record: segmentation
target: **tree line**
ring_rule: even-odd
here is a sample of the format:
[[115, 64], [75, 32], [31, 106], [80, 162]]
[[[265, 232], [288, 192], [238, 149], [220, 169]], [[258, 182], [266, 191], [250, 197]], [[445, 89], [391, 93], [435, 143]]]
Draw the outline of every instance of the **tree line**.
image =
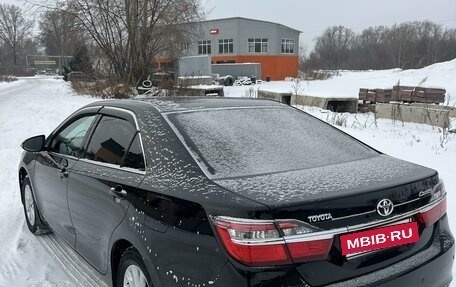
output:
[[27, 19], [20, 8], [14, 5], [0, 4], [0, 64], [5, 65], [9, 65], [11, 64], [16, 65], [19, 63], [25, 63], [25, 55], [37, 52], [38, 44], [30, 35], [30, 33], [33, 27], [33, 21]]
[[106, 78], [110, 78], [119, 83], [130, 85], [135, 85], [151, 72], [154, 62], [154, 58], [165, 55], [175, 55], [178, 51], [181, 43], [192, 37], [195, 33], [186, 23], [200, 21], [203, 17], [203, 11], [198, 0], [82, 0], [36, 1], [29, 1], [39, 12], [38, 35], [32, 36], [34, 22], [28, 19], [20, 8], [14, 5], [0, 4], [0, 65], [24, 66], [26, 62], [25, 55], [42, 54], [60, 56], [73, 56], [73, 60], [70, 64], [75, 70], [92, 72], [95, 70]]
[[[135, 85], [150, 73], [153, 68], [155, 58], [165, 55], [178, 57], [183, 43], [188, 42], [197, 34], [193, 26], [185, 24], [199, 21], [205, 16], [199, 0], [61, 0], [32, 3], [39, 12], [38, 25], [28, 18], [18, 5], [0, 4], [0, 65], [25, 66], [27, 61], [26, 55], [44, 54], [58, 56], [73, 56], [69, 69], [91, 73], [96, 72], [117, 82], [129, 85]], [[317, 38], [315, 46], [309, 55], [301, 56], [301, 70], [330, 69], [361, 69], [418, 68], [434, 63], [456, 58], [456, 29], [445, 28], [441, 25], [428, 21], [416, 21], [394, 25], [390, 27], [380, 26], [367, 28], [358, 34], [343, 26], [334, 26], [327, 29]]]
[[370, 27], [357, 34], [350, 29], [343, 26], [335, 26], [327, 28], [316, 40], [315, 48], [301, 59], [301, 68], [305, 70], [326, 69], [350, 69], [363, 70], [367, 69], [412, 68], [420, 68], [438, 62], [446, 61], [456, 58], [456, 28], [445, 28], [441, 25], [428, 21], [415, 21], [394, 25], [390, 27], [382, 26]]

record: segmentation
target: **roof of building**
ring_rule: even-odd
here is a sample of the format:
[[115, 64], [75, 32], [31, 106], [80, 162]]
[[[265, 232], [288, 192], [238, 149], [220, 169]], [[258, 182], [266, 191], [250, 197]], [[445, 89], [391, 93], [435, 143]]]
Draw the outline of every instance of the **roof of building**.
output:
[[244, 20], [260, 22], [277, 25], [281, 26], [288, 29], [296, 31], [300, 33], [302, 33], [302, 31], [298, 30], [282, 24], [274, 22], [262, 20], [255, 19], [242, 17], [226, 17], [228, 18], [223, 18], [207, 20], [196, 22], [197, 23], [201, 23], [218, 21], [227, 20]]

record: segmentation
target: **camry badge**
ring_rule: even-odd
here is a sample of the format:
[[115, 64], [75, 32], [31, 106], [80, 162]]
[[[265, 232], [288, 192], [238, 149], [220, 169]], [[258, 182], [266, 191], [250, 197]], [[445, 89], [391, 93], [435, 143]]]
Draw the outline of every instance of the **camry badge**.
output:
[[389, 199], [382, 199], [377, 205], [377, 210], [378, 214], [384, 217], [388, 216], [392, 213], [394, 209], [394, 206], [393, 202]]

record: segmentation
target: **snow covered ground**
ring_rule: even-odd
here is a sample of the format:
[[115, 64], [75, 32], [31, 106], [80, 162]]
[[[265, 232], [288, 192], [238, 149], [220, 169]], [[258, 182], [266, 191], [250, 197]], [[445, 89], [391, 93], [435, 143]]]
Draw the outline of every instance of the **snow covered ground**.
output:
[[[21, 152], [19, 144], [28, 137], [40, 134], [48, 134], [55, 126], [76, 109], [96, 99], [75, 95], [64, 81], [44, 76], [39, 77], [24, 78], [12, 83], [0, 83], [0, 132], [1, 136], [0, 157], [0, 286], [67, 287], [80, 285], [75, 282], [70, 270], [61, 267], [67, 264], [49, 252], [49, 242], [54, 242], [52, 237], [42, 240], [37, 239], [29, 233], [24, 222], [17, 181], [17, 167]], [[441, 131], [428, 125], [401, 123], [382, 119], [375, 121], [372, 114], [356, 115], [332, 113], [315, 108], [301, 107], [305, 110], [318, 117], [333, 123], [338, 122], [343, 124], [338, 127], [377, 149], [393, 156], [437, 169], [444, 180], [449, 194], [449, 213], [452, 230], [456, 232], [456, 186], [456, 135], [452, 134], [443, 140]], [[428, 80], [431, 86], [443, 86], [456, 97], [456, 81], [450, 81], [456, 77], [456, 60], [446, 63], [434, 65], [419, 71], [401, 71], [396, 70], [369, 72], [347, 72], [337, 78], [325, 81], [311, 82], [308, 90], [334, 92], [339, 91], [347, 95], [357, 91], [359, 87], [380, 87], [391, 86], [401, 77], [401, 84], [418, 84], [429, 71]], [[224, 90], [227, 96], [245, 96], [251, 94], [250, 87], [231, 87]], [[275, 83], [264, 83], [262, 87], [278, 85], [282, 90], [285, 82]], [[453, 272], [456, 278], [456, 267]], [[77, 259], [71, 258], [73, 262]]]
[[0, 83], [0, 133], [1, 137], [0, 156], [0, 286], [12, 286], [16, 287], [29, 286], [37, 287], [66, 286], [74, 286], [39, 242], [28, 230], [24, 222], [18, 186], [17, 169], [21, 151], [20, 144], [24, 139], [34, 135], [49, 134], [57, 124], [63, 120], [76, 109], [94, 100], [86, 97], [76, 96], [63, 81], [44, 77], [40, 77], [21, 79], [12, 83]]
[[[376, 71], [342, 71], [339, 76], [336, 76], [328, 80], [308, 81], [302, 81], [298, 87], [298, 94], [320, 97], [358, 98], [359, 88], [391, 88], [399, 82], [402, 85], [433, 87], [442, 87], [446, 89], [452, 104], [456, 104], [456, 82], [455, 78], [456, 72], [456, 59], [451, 61], [435, 64], [422, 69], [412, 70], [407, 70], [395, 69]], [[256, 85], [254, 89], [276, 92], [296, 92], [296, 85], [291, 81], [275, 81], [270, 83], [265, 82], [260, 85]], [[236, 94], [246, 95], [244, 87], [228, 87], [225, 92], [228, 96], [232, 96]]]

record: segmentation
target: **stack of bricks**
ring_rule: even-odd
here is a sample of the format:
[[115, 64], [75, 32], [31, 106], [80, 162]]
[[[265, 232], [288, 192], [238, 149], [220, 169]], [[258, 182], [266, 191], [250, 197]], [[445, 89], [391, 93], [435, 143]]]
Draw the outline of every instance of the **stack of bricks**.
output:
[[361, 88], [359, 92], [359, 100], [362, 100], [364, 102], [379, 103], [399, 102], [416, 103], [432, 103], [439, 104], [444, 103], [446, 90], [438, 88], [415, 87], [407, 86], [394, 86], [393, 89], [371, 89]]

